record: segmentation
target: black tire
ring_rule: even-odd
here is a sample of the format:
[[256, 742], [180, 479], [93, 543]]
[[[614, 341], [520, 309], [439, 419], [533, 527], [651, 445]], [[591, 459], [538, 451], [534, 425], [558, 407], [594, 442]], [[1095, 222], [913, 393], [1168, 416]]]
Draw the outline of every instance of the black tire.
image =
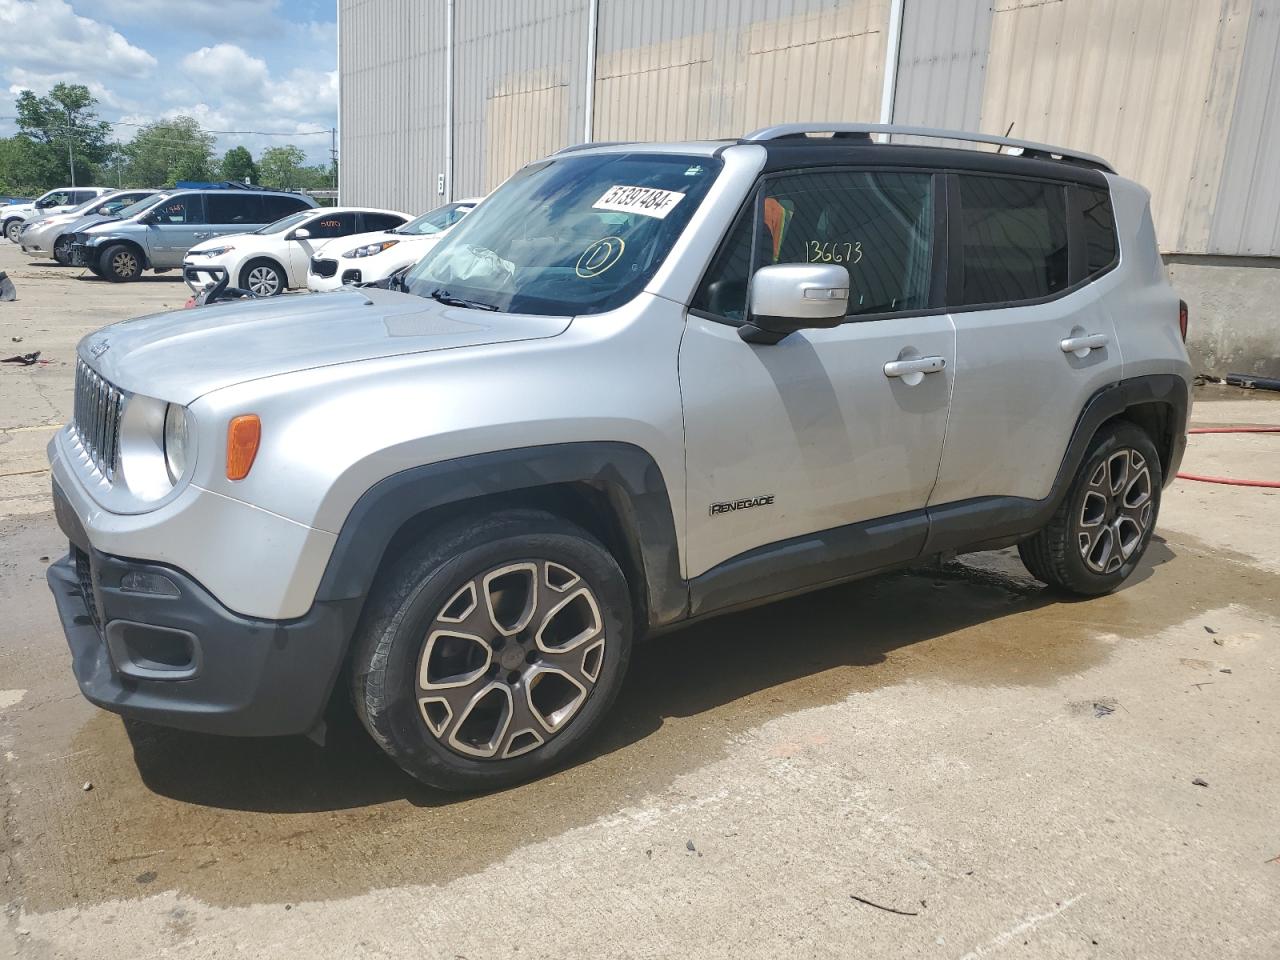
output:
[[3, 233], [6, 239], [13, 243], [18, 244], [18, 233], [21, 229], [23, 221], [17, 218], [12, 218], [4, 222], [3, 227]]
[[69, 235], [62, 235], [55, 239], [52, 251], [53, 259], [59, 264], [65, 266], [71, 266], [71, 246], [73, 238]]
[[[626, 580], [615, 559], [589, 532], [549, 514], [522, 509], [456, 522], [434, 532], [384, 571], [370, 596], [355, 637], [352, 665], [353, 700], [357, 714], [375, 741], [409, 774], [434, 788], [467, 792], [492, 790], [537, 777], [555, 768], [588, 739], [612, 704], [623, 682], [630, 656], [633, 622]], [[525, 583], [525, 572], [502, 573], [513, 566], [532, 567], [546, 595], [521, 600], [517, 586], [512, 594], [528, 623], [507, 639], [495, 627], [514, 607], [493, 615], [487, 611], [504, 606], [502, 577]], [[592, 613], [572, 640], [591, 634], [584, 643], [565, 642], [566, 653], [539, 651], [543, 640], [532, 637], [579, 607]], [[462, 664], [463, 673], [446, 672], [433, 683], [430, 677], [438, 650], [452, 650], [451, 668]], [[475, 637], [490, 629], [491, 639], [477, 646], [448, 636], [446, 621]], [[571, 704], [534, 709], [535, 702], [548, 687]], [[488, 757], [466, 756], [454, 744], [471, 751], [491, 750]], [[552, 730], [545, 718], [569, 710]], [[566, 673], [552, 668], [561, 664], [577, 676], [570, 687]], [[478, 670], [464, 685], [450, 682]], [[483, 740], [491, 721], [496, 732]], [[516, 629], [520, 619], [503, 621]]]
[[139, 279], [143, 271], [143, 259], [137, 248], [127, 244], [118, 243], [109, 245], [104, 249], [98, 260], [98, 275], [111, 282], [131, 282]]
[[[241, 270], [238, 287], [252, 291], [257, 297], [268, 297], [281, 295], [287, 288], [287, 277], [282, 267], [274, 261], [266, 258], [260, 258], [247, 263]], [[270, 281], [267, 277], [274, 277], [274, 284]]]
[[[1096, 596], [1114, 591], [1133, 573], [1147, 548], [1157, 520], [1163, 483], [1162, 467], [1157, 450], [1146, 432], [1129, 421], [1114, 421], [1098, 430], [1065, 498], [1045, 528], [1018, 546], [1022, 561], [1034, 577], [1062, 591], [1081, 596]], [[1117, 472], [1123, 467], [1125, 479], [1117, 480]]]

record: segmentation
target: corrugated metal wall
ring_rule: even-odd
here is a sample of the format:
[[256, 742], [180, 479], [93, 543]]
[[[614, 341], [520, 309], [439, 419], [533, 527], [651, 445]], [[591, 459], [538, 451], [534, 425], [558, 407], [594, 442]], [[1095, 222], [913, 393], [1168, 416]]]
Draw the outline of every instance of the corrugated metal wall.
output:
[[[1005, 132], [1096, 152], [1151, 189], [1158, 232], [1165, 251], [1280, 256], [1280, 183], [1274, 160], [1280, 149], [1280, 0], [905, 0], [895, 121]], [[807, 119], [874, 120], [879, 111], [890, 0], [599, 0], [594, 126], [596, 139], [668, 139], [733, 136], [770, 123]], [[456, 0], [454, 195], [486, 192], [523, 163], [583, 138], [588, 0]], [[435, 174], [443, 168], [445, 0], [340, 0], [343, 200], [423, 208], [436, 205]]]
[[446, 110], [445, 94], [446, 10], [443, 3], [414, 0], [341, 0], [339, 6], [340, 134], [341, 185], [343, 202], [384, 206], [416, 213], [437, 206], [442, 201], [436, 192], [436, 175], [445, 170]]
[[881, 96], [888, 0], [777, 0], [637, 3], [632, 0], [600, 0], [595, 122], [597, 139], [672, 139], [736, 137], [763, 125], [801, 120], [876, 120]]

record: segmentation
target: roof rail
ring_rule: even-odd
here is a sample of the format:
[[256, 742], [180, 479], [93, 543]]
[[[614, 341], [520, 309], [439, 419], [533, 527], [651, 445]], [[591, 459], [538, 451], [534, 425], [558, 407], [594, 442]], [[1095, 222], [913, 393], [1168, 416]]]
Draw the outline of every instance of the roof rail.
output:
[[916, 126], [892, 124], [804, 122], [782, 124], [758, 129], [746, 135], [740, 142], [756, 142], [803, 138], [811, 134], [829, 133], [838, 141], [856, 140], [870, 143], [873, 135], [890, 136], [894, 135], [953, 140], [996, 145], [1020, 150], [1022, 156], [1040, 159], [1063, 161], [1114, 172], [1112, 166], [1100, 157], [1081, 151], [989, 134]]

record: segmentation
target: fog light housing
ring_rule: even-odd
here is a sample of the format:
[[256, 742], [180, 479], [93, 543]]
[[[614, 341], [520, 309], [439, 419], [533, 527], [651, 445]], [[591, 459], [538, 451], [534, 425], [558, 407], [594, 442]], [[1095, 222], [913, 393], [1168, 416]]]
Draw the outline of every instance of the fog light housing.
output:
[[120, 589], [124, 592], [173, 597], [180, 597], [180, 591], [175, 583], [163, 575], [149, 572], [130, 571], [123, 576], [121, 580]]

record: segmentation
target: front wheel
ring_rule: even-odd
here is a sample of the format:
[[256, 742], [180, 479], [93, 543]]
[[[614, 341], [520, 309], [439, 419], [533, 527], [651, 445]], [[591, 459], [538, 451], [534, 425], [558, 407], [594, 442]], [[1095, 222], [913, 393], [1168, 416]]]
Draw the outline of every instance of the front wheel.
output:
[[257, 297], [269, 297], [279, 295], [286, 289], [287, 279], [282, 269], [277, 264], [264, 259], [250, 262], [241, 271], [239, 286], [250, 291]]
[[1160, 458], [1147, 432], [1124, 420], [1104, 427], [1094, 439], [1064, 501], [1045, 528], [1018, 546], [1021, 558], [1034, 577], [1066, 592], [1089, 597], [1113, 591], [1134, 572], [1148, 545], [1158, 516], [1163, 479]]
[[11, 242], [17, 244], [19, 239], [19, 235], [24, 221], [17, 219], [12, 219], [4, 223], [3, 230], [5, 237]]
[[504, 787], [546, 773], [584, 743], [600, 723], [621, 686], [630, 655], [632, 623], [627, 583], [616, 561], [598, 541], [581, 528], [539, 511], [510, 511], [444, 528], [401, 558], [379, 580], [358, 631], [353, 662], [353, 691], [356, 710], [371, 735], [402, 768], [423, 782], [444, 790], [477, 791]]
[[127, 282], [139, 280], [143, 267], [142, 258], [136, 248], [126, 244], [112, 244], [105, 249], [99, 259], [99, 275], [112, 282]]
[[56, 262], [64, 266], [71, 266], [71, 251], [72, 237], [65, 235], [61, 235], [55, 240], [52, 251], [52, 255]]

